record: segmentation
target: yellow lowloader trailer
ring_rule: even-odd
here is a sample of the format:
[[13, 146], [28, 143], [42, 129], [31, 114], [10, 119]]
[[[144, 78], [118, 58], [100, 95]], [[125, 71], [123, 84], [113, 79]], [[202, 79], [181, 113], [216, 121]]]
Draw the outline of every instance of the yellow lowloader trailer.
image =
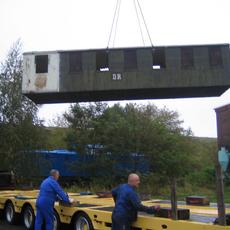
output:
[[[61, 228], [61, 224], [71, 224], [73, 230], [107, 230], [111, 229], [111, 216], [114, 205], [113, 198], [101, 198], [96, 195], [82, 195], [79, 193], [69, 193], [69, 196], [80, 202], [75, 206], [69, 206], [59, 203], [55, 203], [55, 215], [54, 217], [56, 230]], [[217, 209], [215, 205], [211, 204], [208, 206], [190, 206], [183, 202], [178, 202], [178, 208], [182, 210], [183, 209], [189, 210], [189, 220], [178, 220], [176, 221], [169, 218], [156, 217], [156, 216], [140, 212], [138, 215], [137, 221], [133, 223], [133, 229], [138, 230], [163, 230], [161, 229], [173, 230], [230, 230], [230, 226], [221, 226], [213, 224], [213, 222], [217, 215]], [[36, 212], [36, 208], [35, 206], [38, 190], [24, 191], [15, 190], [11, 191], [0, 191], [0, 209], [4, 217], [9, 224], [16, 224], [20, 218], [26, 229], [33, 229]], [[159, 205], [166, 210], [170, 207], [170, 203], [166, 201], [156, 200], [148, 200], [143, 202], [147, 206]], [[226, 212], [230, 212], [230, 209], [227, 208]]]

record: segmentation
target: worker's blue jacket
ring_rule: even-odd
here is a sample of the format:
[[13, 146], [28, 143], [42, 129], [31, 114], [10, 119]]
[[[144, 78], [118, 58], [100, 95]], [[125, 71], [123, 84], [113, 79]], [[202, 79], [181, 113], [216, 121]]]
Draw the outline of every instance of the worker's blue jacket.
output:
[[128, 184], [123, 184], [112, 190], [112, 194], [115, 202], [115, 207], [113, 211], [113, 216], [114, 218], [123, 219], [129, 222], [135, 221], [137, 218], [137, 211], [142, 211], [150, 213], [154, 213], [155, 210], [151, 207], [146, 206], [142, 205], [139, 197], [135, 190], [135, 188]]
[[62, 189], [57, 181], [51, 176], [50, 176], [43, 181], [40, 187], [40, 191], [37, 199], [36, 204], [38, 207], [42, 207], [53, 208], [55, 201], [60, 200], [64, 201], [62, 202], [70, 203], [68, 196]]

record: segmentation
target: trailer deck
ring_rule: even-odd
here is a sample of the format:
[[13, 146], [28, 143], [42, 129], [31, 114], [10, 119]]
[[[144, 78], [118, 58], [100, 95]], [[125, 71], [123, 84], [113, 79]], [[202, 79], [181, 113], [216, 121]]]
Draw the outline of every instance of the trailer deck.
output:
[[[55, 204], [55, 226], [59, 226], [61, 224], [59, 223], [72, 224], [74, 229], [100, 229], [102, 230], [111, 229], [111, 216], [114, 206], [113, 198], [100, 198], [96, 195], [82, 195], [79, 193], [69, 193], [69, 196], [81, 202], [75, 206], [64, 205], [57, 202]], [[138, 220], [132, 224], [135, 230], [159, 230], [163, 229], [178, 230], [211, 230], [230, 229], [230, 226], [222, 226], [214, 225], [213, 222], [217, 216], [217, 209], [216, 204], [212, 203], [208, 206], [199, 206], [187, 205], [181, 200], [178, 204], [178, 209], [189, 209], [190, 213], [190, 217], [189, 220], [182, 220], [174, 221], [169, 218], [156, 217], [153, 215], [140, 212], [138, 214]], [[12, 224], [16, 223], [16, 216], [20, 216], [23, 220], [26, 229], [32, 229], [34, 222], [36, 211], [35, 205], [38, 192], [38, 190], [24, 191], [15, 190], [13, 191], [0, 191], [0, 210], [5, 212], [5, 217], [8, 223]], [[159, 205], [163, 208], [170, 208], [170, 201], [160, 200], [153, 200], [142, 201], [147, 206]], [[226, 204], [226, 212], [230, 212], [230, 206]]]

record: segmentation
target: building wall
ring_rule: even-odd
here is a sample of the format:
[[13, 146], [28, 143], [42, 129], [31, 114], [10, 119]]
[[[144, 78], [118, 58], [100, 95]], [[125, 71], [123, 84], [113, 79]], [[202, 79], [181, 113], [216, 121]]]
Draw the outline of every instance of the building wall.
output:
[[220, 148], [225, 146], [230, 153], [230, 104], [229, 104], [222, 107], [216, 109], [217, 123], [217, 129], [218, 143], [218, 147]]

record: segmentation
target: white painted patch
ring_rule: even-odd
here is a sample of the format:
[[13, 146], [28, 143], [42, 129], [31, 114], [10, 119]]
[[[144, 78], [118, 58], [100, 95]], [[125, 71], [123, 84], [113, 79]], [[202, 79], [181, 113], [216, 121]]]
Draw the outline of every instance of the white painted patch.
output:
[[[23, 71], [22, 92], [24, 93], [34, 93], [55, 92], [59, 92], [59, 53], [55, 52], [50, 53], [46, 53], [36, 52], [37, 53], [32, 53], [24, 54], [23, 59]], [[48, 55], [48, 73], [36, 73], [36, 69], [35, 58], [36, 55]]]

